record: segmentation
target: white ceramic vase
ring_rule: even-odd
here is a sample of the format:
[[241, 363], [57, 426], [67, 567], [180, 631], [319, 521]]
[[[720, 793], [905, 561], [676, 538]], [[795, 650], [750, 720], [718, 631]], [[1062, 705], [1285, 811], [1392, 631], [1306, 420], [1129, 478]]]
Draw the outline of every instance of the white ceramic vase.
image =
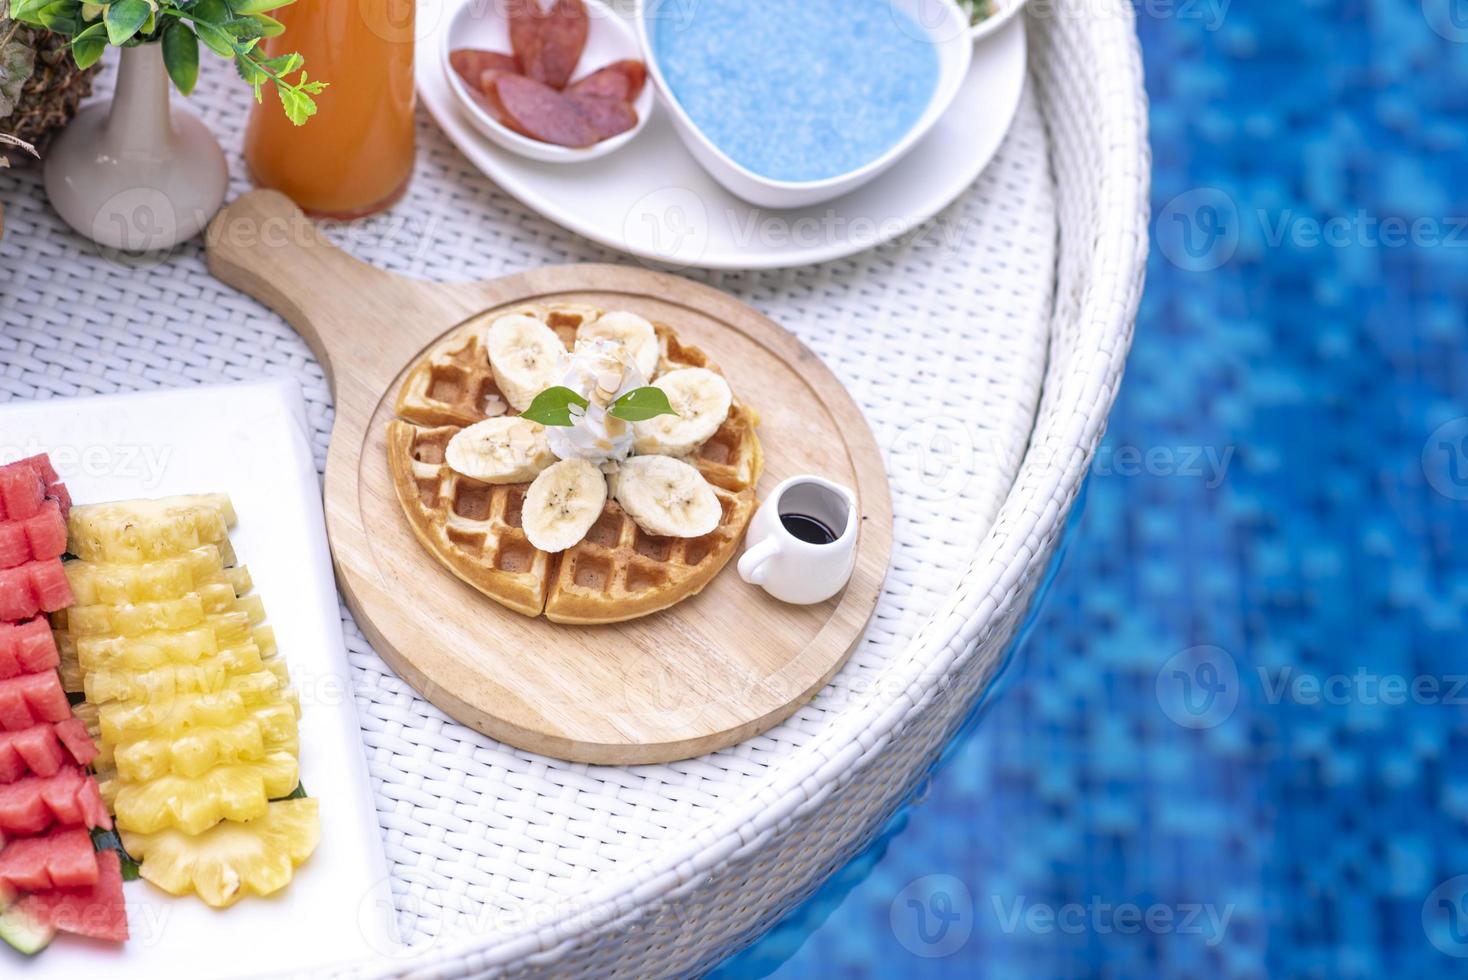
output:
[[170, 84], [158, 43], [121, 48], [121, 60], [112, 104], [87, 107], [54, 140], [45, 158], [44, 182], [51, 204], [73, 229], [104, 247], [131, 252], [166, 249], [199, 233], [223, 204], [228, 181], [227, 163], [219, 144], [202, 122], [190, 113], [170, 107]]

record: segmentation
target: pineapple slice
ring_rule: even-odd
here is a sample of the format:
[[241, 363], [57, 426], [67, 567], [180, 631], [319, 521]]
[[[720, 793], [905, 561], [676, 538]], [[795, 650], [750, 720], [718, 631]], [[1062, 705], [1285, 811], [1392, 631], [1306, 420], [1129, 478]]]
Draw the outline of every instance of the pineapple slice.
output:
[[[293, 692], [289, 692], [277, 702], [248, 709], [240, 720], [218, 725], [197, 726], [185, 732], [163, 730], [133, 740], [122, 746], [115, 746], [101, 739], [94, 706], [84, 704], [78, 707], [78, 716], [85, 719], [101, 750], [94, 764], [99, 774], [107, 774], [115, 769], [122, 778], [132, 779], [130, 766], [146, 767], [155, 764], [147, 761], [165, 756], [186, 761], [170, 764], [170, 770], [177, 775], [197, 775], [209, 767], [203, 762], [188, 762], [193, 759], [207, 759], [208, 746], [220, 744], [221, 757], [228, 754], [223, 747], [224, 732], [239, 731], [250, 733], [257, 727], [266, 749], [294, 750], [298, 743], [298, 714]], [[165, 774], [157, 771], [150, 778]], [[246, 738], [252, 740], [254, 734], [246, 734]]]
[[244, 588], [237, 588], [237, 595], [249, 591], [249, 576], [231, 577], [232, 552], [227, 563], [220, 544], [209, 544], [172, 557], [141, 563], [119, 562], [68, 561], [63, 565], [77, 605], [125, 604], [176, 598], [195, 590], [198, 586], [222, 581], [243, 582]]
[[57, 641], [62, 664], [75, 661], [84, 672], [104, 670], [146, 670], [169, 664], [187, 664], [196, 663], [219, 654], [220, 650], [252, 642], [260, 648], [262, 658], [273, 656], [277, 648], [272, 628], [261, 626], [263, 612], [258, 603], [238, 600], [243, 607], [224, 613], [208, 615], [199, 626], [180, 630], [143, 634], [134, 637], [100, 636], [77, 637], [69, 633], [57, 633]]
[[253, 643], [245, 643], [224, 649], [198, 663], [182, 664], [167, 663], [145, 670], [121, 669], [94, 670], [85, 675], [83, 685], [86, 700], [99, 705], [114, 701], [163, 700], [182, 694], [213, 693], [226, 689], [232, 677], [269, 670], [279, 679], [282, 687], [289, 681], [279, 675], [278, 659], [268, 662], [262, 660], [258, 646]]
[[278, 675], [273, 670], [261, 670], [253, 673], [231, 676], [224, 690], [205, 693], [183, 694], [158, 702], [123, 702], [103, 705], [98, 710], [99, 728], [104, 744], [115, 747], [147, 737], [176, 736], [197, 727], [215, 727], [232, 724], [244, 718], [250, 708], [287, 703], [294, 712], [294, 693], [281, 685]]
[[192, 778], [169, 775], [144, 783], [122, 782], [115, 778], [99, 780], [102, 797], [113, 811], [118, 828], [146, 834], [174, 828], [188, 834], [200, 834], [222, 820], [246, 821], [264, 817], [268, 801], [289, 796], [300, 782], [298, 762], [294, 755], [284, 751], [267, 753], [261, 761], [216, 765], [201, 776]]
[[115, 771], [99, 765], [98, 776], [105, 778], [113, 773], [125, 782], [140, 783], [171, 775], [196, 779], [217, 765], [262, 761], [269, 752], [287, 752], [296, 757], [299, 750], [294, 717], [287, 717], [275, 726], [263, 725], [260, 719], [248, 718], [231, 726], [199, 729], [174, 739], [146, 739], [118, 748], [115, 758]]
[[200, 586], [198, 590], [176, 598], [128, 604], [77, 605], [68, 610], [64, 632], [75, 638], [90, 636], [116, 636], [133, 637], [155, 632], [170, 632], [200, 625], [206, 616], [223, 614], [239, 609], [248, 610], [252, 597], [238, 598], [231, 582], [221, 581]]
[[235, 513], [227, 495], [212, 494], [78, 506], [73, 508], [68, 521], [70, 551], [84, 561], [141, 562], [177, 555], [204, 545], [227, 540], [228, 528], [235, 523]]
[[129, 853], [141, 861], [141, 876], [172, 895], [194, 893], [215, 908], [229, 907], [246, 895], [267, 896], [287, 886], [293, 877], [294, 869], [310, 857], [320, 839], [319, 801], [306, 798], [269, 803], [265, 816], [247, 823], [222, 823], [192, 838], [174, 829], [146, 835], [122, 830], [122, 843]]

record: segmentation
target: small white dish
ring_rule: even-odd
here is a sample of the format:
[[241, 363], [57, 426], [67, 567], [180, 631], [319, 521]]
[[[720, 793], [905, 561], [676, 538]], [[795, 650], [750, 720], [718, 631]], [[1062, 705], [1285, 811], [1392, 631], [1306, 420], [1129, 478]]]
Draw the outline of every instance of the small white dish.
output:
[[[555, 163], [574, 163], [596, 159], [622, 148], [642, 131], [655, 108], [652, 84], [646, 84], [633, 105], [639, 119], [633, 129], [584, 148], [562, 147], [526, 137], [505, 127], [478, 105], [463, 78], [450, 66], [450, 53], [456, 49], [471, 48], [511, 53], [505, 4], [468, 0], [457, 9], [442, 36], [439, 54], [440, 66], [461, 109], [475, 129], [505, 149], [534, 160]], [[575, 72], [573, 82], [613, 62], [626, 59], [644, 60], [638, 38], [627, 22], [601, 0], [584, 0], [590, 22], [586, 46]]]
[[[899, 160], [935, 126], [956, 98], [968, 73], [973, 54], [968, 17], [953, 0], [889, 0], [895, 10], [908, 16], [929, 33], [937, 50], [940, 74], [925, 112], [906, 134], [885, 152], [859, 168], [832, 177], [808, 181], [779, 180], [759, 175], [735, 161], [703, 133], [681, 106], [660, 69], [648, 28], [649, 12], [669, 3], [679, 4], [682, 0], [636, 0], [634, 17], [643, 60], [678, 133], [694, 158], [727, 190], [751, 204], [775, 208], [796, 208], [824, 202], [848, 193], [883, 173]], [[678, 7], [680, 16], [697, 17], [697, 3]]]
[[952, 108], [915, 149], [882, 175], [832, 203], [781, 213], [754, 207], [728, 191], [697, 163], [674, 129], [669, 111], [657, 112], [631, 149], [574, 167], [543, 165], [491, 142], [469, 121], [440, 66], [439, 43], [450, 17], [427, 19], [420, 19], [428, 33], [417, 48], [417, 86], [421, 103], [468, 161], [527, 208], [588, 239], [660, 266], [742, 271], [803, 266], [846, 257], [908, 234], [914, 247], [959, 247], [952, 235], [964, 226], [929, 220], [965, 192], [995, 156], [1015, 116], [1027, 76], [1026, 22], [1018, 17], [979, 48]]
[[992, 0], [996, 9], [990, 16], [971, 27], [970, 34], [972, 40], [976, 41], [990, 36], [997, 32], [1019, 14], [1027, 4], [1028, 0]]
[[[746, 534], [746, 548], [736, 567], [743, 581], [761, 588], [778, 601], [805, 606], [826, 601], [844, 589], [854, 570], [860, 517], [856, 494], [849, 488], [814, 475], [798, 475], [781, 482], [757, 511]], [[797, 536], [786, 524], [787, 518], [818, 522], [833, 538], [820, 543]]]

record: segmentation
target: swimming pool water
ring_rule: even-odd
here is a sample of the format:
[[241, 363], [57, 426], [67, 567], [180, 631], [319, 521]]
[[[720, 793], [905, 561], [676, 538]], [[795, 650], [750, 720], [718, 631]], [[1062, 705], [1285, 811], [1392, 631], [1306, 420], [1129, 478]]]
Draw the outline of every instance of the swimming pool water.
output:
[[[1153, 251], [1133, 355], [1068, 555], [1028, 642], [1015, 654], [1000, 695], [878, 843], [757, 944], [721, 966], [716, 977], [1448, 977], [1468, 974], [1468, 657], [1468, 91], [1468, 2], [1453, 0], [1138, 4], [1154, 144]], [[1128, 448], [1159, 454], [1139, 471], [1121, 463]]]
[[900, 141], [922, 116], [936, 89], [939, 67], [935, 42], [913, 19], [886, 0], [701, 0], [690, 4], [671, 0], [649, 8], [650, 34], [660, 70], [684, 110], [707, 138], [743, 167], [768, 179], [809, 181], [846, 174], [874, 160]]

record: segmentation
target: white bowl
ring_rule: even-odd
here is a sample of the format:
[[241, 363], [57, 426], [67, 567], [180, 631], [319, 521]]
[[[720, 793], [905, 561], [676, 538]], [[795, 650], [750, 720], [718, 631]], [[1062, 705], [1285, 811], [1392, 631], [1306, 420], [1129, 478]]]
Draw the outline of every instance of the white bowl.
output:
[[[450, 87], [466, 115], [476, 129], [503, 148], [529, 158], [545, 162], [568, 163], [597, 159], [626, 145], [643, 129], [656, 104], [651, 84], [646, 84], [633, 105], [639, 119], [633, 129], [584, 148], [564, 147], [532, 139], [507, 128], [478, 105], [465, 82], [451, 66], [449, 56], [454, 49], [473, 48], [511, 53], [508, 26], [503, 3], [466, 0], [453, 16], [443, 36], [439, 60]], [[573, 79], [578, 79], [616, 61], [626, 59], [642, 60], [639, 39], [626, 21], [600, 0], [584, 0], [590, 20], [586, 46]]]
[[994, 0], [997, 10], [986, 19], [972, 26], [970, 31], [972, 39], [976, 41], [994, 34], [1022, 11], [1028, 0]]
[[941, 118], [959, 92], [974, 53], [968, 19], [953, 0], [888, 0], [893, 7], [923, 26], [934, 40], [939, 62], [939, 78], [925, 112], [896, 144], [867, 164], [843, 174], [811, 181], [778, 180], [759, 175], [733, 160], [704, 134], [681, 106], [660, 69], [648, 27], [648, 8], [667, 3], [677, 4], [681, 16], [697, 16], [699, 4], [673, 0], [636, 0], [635, 25], [642, 48], [642, 57], [683, 142], [700, 165], [733, 194], [753, 204], [773, 208], [794, 208], [832, 200], [870, 181], [903, 157]]

